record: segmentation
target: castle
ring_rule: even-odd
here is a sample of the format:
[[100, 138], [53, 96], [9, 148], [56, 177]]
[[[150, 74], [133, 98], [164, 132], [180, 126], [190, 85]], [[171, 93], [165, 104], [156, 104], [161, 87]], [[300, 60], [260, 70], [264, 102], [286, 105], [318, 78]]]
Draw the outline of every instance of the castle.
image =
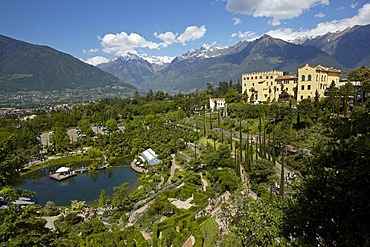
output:
[[317, 91], [318, 97], [323, 97], [326, 89], [329, 88], [332, 82], [339, 84], [341, 70], [333, 68], [328, 68], [321, 65], [313, 66], [306, 64], [305, 66], [298, 68], [298, 75], [290, 75], [282, 71], [275, 71], [277, 70], [269, 71], [248, 73], [242, 75], [242, 92], [247, 94], [249, 98], [249, 101], [253, 102], [257, 101], [264, 102], [278, 101], [279, 97], [284, 97], [284, 95], [290, 95], [294, 97], [299, 101], [308, 98], [314, 98]]

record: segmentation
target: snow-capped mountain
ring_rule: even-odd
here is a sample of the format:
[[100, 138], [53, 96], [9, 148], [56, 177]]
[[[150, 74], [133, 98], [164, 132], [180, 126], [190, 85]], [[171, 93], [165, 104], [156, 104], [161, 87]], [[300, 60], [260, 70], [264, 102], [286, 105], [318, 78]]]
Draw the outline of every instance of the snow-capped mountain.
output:
[[357, 25], [339, 32], [332, 33], [328, 33], [324, 35], [309, 39], [302, 43], [302, 45], [307, 46], [313, 46], [318, 48], [322, 50], [333, 57], [341, 63], [344, 67], [349, 68], [353, 68], [364, 65], [369, 67], [370, 63], [370, 47], [369, 43], [370, 37], [370, 25], [362, 26]]
[[296, 73], [297, 68], [307, 63], [315, 65], [320, 64], [335, 67], [343, 71], [362, 65], [370, 66], [370, 47], [367, 43], [370, 39], [370, 25], [354, 27], [341, 32], [331, 33], [318, 37], [302, 37], [294, 42], [288, 42], [266, 35], [252, 41], [242, 41], [232, 46], [223, 48], [203, 45], [198, 49], [193, 49], [182, 55], [175, 58], [169, 57], [147, 57], [134, 54], [114, 59], [107, 63], [98, 65], [98, 67], [124, 80], [138, 86], [149, 89], [176, 92], [180, 91], [185, 92], [206, 87], [207, 83], [216, 84], [221, 81], [240, 80], [243, 73], [271, 70], [279, 70]]
[[216, 47], [205, 44], [203, 44], [200, 49], [192, 49], [190, 50], [186, 53], [181, 56], [178, 57], [179, 60], [191, 59], [208, 58], [218, 57], [224, 55], [225, 55], [225, 50], [224, 48]]
[[163, 69], [172, 62], [175, 58], [176, 57], [166, 56], [150, 56], [152, 57], [147, 56], [143, 56], [142, 58], [152, 64], [154, 72], [155, 72], [159, 71]]
[[148, 77], [152, 76], [155, 71], [152, 64], [147, 61], [140, 56], [136, 54], [127, 54], [122, 56], [116, 57], [112, 59], [106, 63], [98, 64], [97, 67], [111, 74], [116, 76], [125, 82], [127, 82], [135, 85], [140, 86], [144, 83], [147, 78]]

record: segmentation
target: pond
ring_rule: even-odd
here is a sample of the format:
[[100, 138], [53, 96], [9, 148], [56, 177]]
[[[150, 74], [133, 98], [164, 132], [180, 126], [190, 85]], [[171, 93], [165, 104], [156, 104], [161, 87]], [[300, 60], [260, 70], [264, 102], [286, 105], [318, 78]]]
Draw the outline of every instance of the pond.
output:
[[[71, 204], [71, 200], [84, 200], [90, 205], [95, 202], [97, 202], [101, 191], [103, 188], [108, 196], [114, 193], [113, 187], [118, 186], [125, 182], [129, 184], [130, 189], [135, 189], [138, 185], [139, 174], [132, 170], [131, 166], [113, 167], [102, 170], [85, 172], [61, 181], [53, 180], [48, 175], [56, 170], [60, 167], [52, 166], [50, 167], [45, 167], [33, 172], [31, 172], [23, 176], [16, 182], [12, 185], [17, 189], [30, 190], [36, 192], [35, 199], [37, 204], [43, 205], [48, 201], [54, 201], [57, 205], [66, 206]], [[78, 168], [78, 164], [73, 167]]]

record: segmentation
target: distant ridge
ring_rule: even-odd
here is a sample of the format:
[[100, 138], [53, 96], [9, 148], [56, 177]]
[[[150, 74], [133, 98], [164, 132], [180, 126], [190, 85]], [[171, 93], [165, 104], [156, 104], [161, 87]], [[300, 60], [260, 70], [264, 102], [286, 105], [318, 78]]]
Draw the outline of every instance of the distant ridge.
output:
[[243, 73], [271, 70], [280, 70], [295, 73], [298, 68], [306, 64], [321, 65], [338, 68], [343, 72], [363, 65], [370, 66], [370, 25], [349, 28], [341, 32], [331, 33], [317, 37], [303, 37], [293, 42], [288, 42], [265, 35], [253, 41], [242, 41], [232, 46], [226, 48], [212, 47], [204, 45], [197, 49], [193, 49], [182, 55], [177, 57], [169, 64], [164, 66], [159, 70], [154, 69], [154, 65], [143, 59], [126, 57], [125, 62], [120, 62], [119, 66], [115, 63], [106, 63], [97, 66], [102, 69], [122, 79], [145, 89], [162, 90], [172, 92], [185, 92], [206, 87], [207, 83], [215, 84], [221, 81], [240, 80]]
[[121, 82], [118, 78], [95, 67], [87, 64], [69, 55], [46, 46], [35, 45], [0, 35], [0, 92], [32, 91], [59, 90], [79, 88], [84, 89], [116, 85], [127, 87], [128, 90], [133, 90], [133, 86]]
[[370, 25], [362, 26], [357, 25], [351, 28], [348, 28], [340, 32], [333, 33], [329, 33], [315, 38], [307, 39], [302, 45], [309, 46], [313, 46], [318, 48], [322, 50], [332, 56], [345, 67], [350, 69], [364, 65], [365, 66], [370, 67]]

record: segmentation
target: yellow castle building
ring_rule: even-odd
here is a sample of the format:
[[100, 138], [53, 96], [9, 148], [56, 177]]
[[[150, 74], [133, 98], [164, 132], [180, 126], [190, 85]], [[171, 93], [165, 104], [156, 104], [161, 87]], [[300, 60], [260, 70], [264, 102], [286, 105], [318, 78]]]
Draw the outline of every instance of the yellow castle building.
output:
[[298, 90], [298, 95], [297, 100], [301, 100], [307, 98], [314, 98], [317, 90], [319, 97], [324, 97], [325, 90], [331, 86], [329, 85], [333, 82], [338, 85], [340, 79], [340, 75], [341, 71], [337, 69], [333, 68], [329, 68], [319, 65], [313, 66], [306, 64], [306, 65], [298, 69], [299, 80], [298, 85], [299, 83]]
[[242, 91], [248, 93], [249, 101], [254, 102], [258, 101], [263, 102], [277, 101], [282, 93], [286, 93], [295, 97], [296, 96], [298, 101], [307, 98], [314, 98], [317, 90], [320, 97], [323, 97], [325, 90], [329, 87], [332, 82], [338, 83], [340, 78], [340, 70], [333, 68], [327, 68], [321, 65], [313, 66], [306, 64], [306, 65], [298, 69], [298, 75], [290, 75], [281, 71], [277, 71], [275, 70], [271, 71], [247, 73], [242, 75]]

